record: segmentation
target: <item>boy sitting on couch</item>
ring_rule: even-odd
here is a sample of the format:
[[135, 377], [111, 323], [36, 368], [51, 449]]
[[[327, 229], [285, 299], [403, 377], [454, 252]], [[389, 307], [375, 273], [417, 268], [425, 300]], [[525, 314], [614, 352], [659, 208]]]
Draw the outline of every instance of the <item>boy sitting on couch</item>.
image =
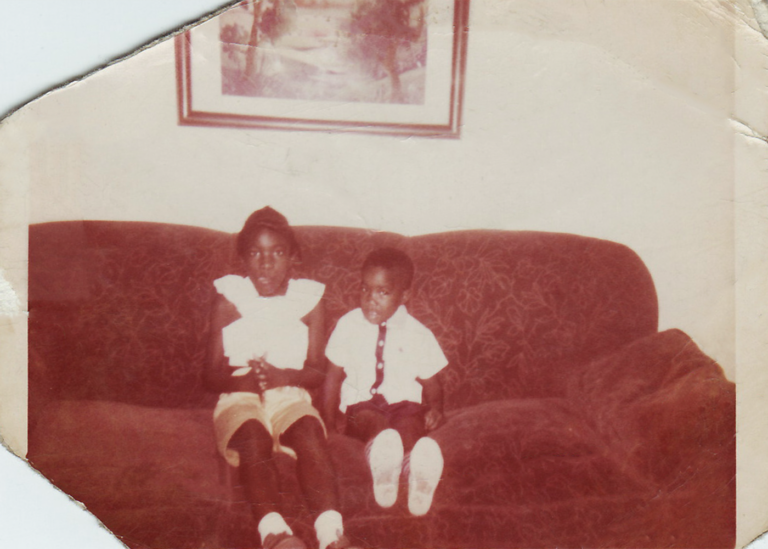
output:
[[447, 365], [447, 360], [431, 331], [408, 313], [405, 305], [409, 298], [414, 271], [412, 260], [402, 251], [392, 248], [380, 248], [371, 253], [363, 263], [360, 308], [352, 310], [339, 320], [326, 349], [326, 355], [332, 364], [327, 379], [326, 417], [332, 430], [337, 408], [346, 413], [345, 434], [367, 442], [367, 450], [373, 481], [374, 498], [381, 507], [391, 507], [397, 500], [399, 480], [405, 455], [410, 452], [408, 479], [408, 508], [413, 515], [422, 516], [428, 512], [443, 469], [443, 457], [437, 441], [424, 435], [440, 425], [443, 419], [442, 383], [436, 374]]

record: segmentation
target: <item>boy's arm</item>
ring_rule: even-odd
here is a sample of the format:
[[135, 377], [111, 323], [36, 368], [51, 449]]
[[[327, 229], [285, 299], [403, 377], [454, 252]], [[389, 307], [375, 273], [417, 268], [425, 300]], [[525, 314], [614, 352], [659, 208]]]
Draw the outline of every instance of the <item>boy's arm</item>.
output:
[[232, 376], [229, 361], [224, 352], [222, 329], [236, 320], [240, 317], [236, 307], [222, 296], [218, 295], [213, 307], [210, 324], [211, 328], [204, 378], [205, 384], [208, 389], [217, 393], [240, 392], [259, 392], [258, 380], [252, 373], [244, 376]]
[[423, 402], [427, 409], [425, 416], [425, 427], [427, 431], [431, 431], [437, 428], [444, 422], [443, 405], [443, 386], [441, 377], [439, 373], [427, 379], [416, 378], [423, 387], [422, 394]]

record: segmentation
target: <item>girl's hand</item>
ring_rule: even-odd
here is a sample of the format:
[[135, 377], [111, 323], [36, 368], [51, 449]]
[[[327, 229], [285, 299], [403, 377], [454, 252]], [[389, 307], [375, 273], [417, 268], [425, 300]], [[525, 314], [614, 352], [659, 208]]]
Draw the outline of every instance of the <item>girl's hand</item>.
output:
[[439, 427], [444, 421], [444, 415], [437, 410], [433, 409], [429, 409], [425, 415], [425, 427], [427, 431], [431, 431]]
[[254, 373], [256, 377], [259, 389], [262, 393], [267, 390], [278, 387], [290, 385], [290, 374], [285, 370], [277, 368], [269, 363], [264, 358], [260, 358], [249, 363], [253, 369]]
[[253, 392], [260, 394], [264, 393], [265, 387], [265, 382], [261, 373], [263, 368], [262, 364], [262, 360], [258, 358], [253, 359], [248, 361], [248, 365], [251, 369], [250, 375], [255, 385]]

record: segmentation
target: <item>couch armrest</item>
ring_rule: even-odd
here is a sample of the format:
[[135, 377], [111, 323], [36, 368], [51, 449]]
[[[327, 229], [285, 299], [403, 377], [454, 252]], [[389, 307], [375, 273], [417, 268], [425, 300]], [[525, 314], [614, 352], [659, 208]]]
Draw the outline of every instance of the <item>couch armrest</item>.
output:
[[724, 481], [735, 463], [733, 442], [735, 435], [735, 385], [726, 379], [719, 365], [703, 353], [687, 335], [678, 330], [670, 330], [643, 338], [590, 364], [569, 383], [568, 396], [594, 425], [618, 459], [624, 460], [649, 477], [671, 488], [685, 482], [689, 477], [714, 468], [722, 472]]

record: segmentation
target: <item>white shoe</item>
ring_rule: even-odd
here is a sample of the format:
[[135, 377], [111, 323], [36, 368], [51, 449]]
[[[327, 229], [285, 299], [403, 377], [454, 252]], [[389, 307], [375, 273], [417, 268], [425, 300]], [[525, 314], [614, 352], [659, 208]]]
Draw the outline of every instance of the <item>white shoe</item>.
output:
[[373, 489], [376, 502], [383, 508], [388, 508], [394, 505], [397, 499], [398, 488], [404, 453], [401, 437], [394, 429], [386, 429], [377, 435], [370, 446], [369, 463], [373, 479]]
[[441, 450], [436, 441], [428, 437], [422, 437], [415, 445], [410, 454], [408, 508], [412, 515], [419, 516], [427, 515], [432, 503], [434, 494], [442, 474], [444, 462]]

